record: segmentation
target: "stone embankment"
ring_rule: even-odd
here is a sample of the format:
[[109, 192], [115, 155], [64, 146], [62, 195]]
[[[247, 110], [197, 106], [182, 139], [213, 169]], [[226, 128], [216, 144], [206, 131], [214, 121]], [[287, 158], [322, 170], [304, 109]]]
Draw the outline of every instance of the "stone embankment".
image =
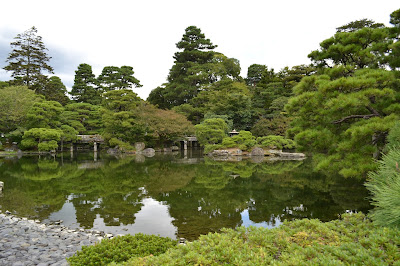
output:
[[112, 238], [113, 234], [105, 234], [104, 232], [78, 229], [80, 230], [72, 230], [60, 225], [60, 222], [50, 225], [42, 224], [37, 220], [30, 220], [26, 218], [19, 218], [12, 215], [8, 212], [4, 213], [0, 212], [0, 265], [9, 265], [13, 266], [26, 265], [37, 265], [41, 266], [50, 265], [68, 265], [66, 258], [74, 255], [83, 246], [92, 245], [104, 238]]

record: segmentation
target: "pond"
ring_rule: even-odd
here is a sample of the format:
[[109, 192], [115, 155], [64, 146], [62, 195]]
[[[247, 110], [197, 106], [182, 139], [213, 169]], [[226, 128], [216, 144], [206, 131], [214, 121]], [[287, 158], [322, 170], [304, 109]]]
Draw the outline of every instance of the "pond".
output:
[[235, 161], [217, 161], [202, 156], [201, 152], [192, 151], [187, 154], [179, 153], [161, 154], [148, 158], [141, 155], [117, 157], [105, 154], [81, 153], [40, 156], [7, 157], [0, 158], [0, 180], [6, 184], [0, 196], [0, 207], [3, 212], [7, 210], [20, 216], [38, 219], [44, 222], [63, 220], [62, 224], [72, 228], [93, 229], [115, 234], [134, 234], [139, 232], [175, 238], [183, 237], [190, 240], [196, 239], [199, 235], [217, 231], [224, 227], [233, 228], [240, 226], [261, 226], [271, 228], [279, 225], [285, 220], [304, 218], [317, 218], [323, 221], [335, 220], [338, 215], [347, 211], [358, 211], [367, 212], [371, 207], [367, 199], [368, 192], [363, 185], [363, 180], [345, 179], [338, 176], [327, 176], [313, 171], [310, 161], [260, 161], [248, 159]]

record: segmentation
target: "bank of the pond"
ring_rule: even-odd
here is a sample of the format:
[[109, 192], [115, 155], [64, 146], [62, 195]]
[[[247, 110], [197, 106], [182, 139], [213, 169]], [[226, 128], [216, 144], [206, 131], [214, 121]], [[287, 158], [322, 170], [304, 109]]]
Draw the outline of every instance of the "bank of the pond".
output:
[[68, 265], [66, 258], [74, 255], [83, 246], [91, 245], [107, 237], [112, 237], [112, 235], [97, 231], [75, 230], [68, 229], [64, 226], [55, 224], [49, 225], [43, 224], [36, 220], [31, 220], [14, 216], [9, 213], [2, 213], [0, 210], [0, 265], [11, 265], [15, 266], [22, 265]]

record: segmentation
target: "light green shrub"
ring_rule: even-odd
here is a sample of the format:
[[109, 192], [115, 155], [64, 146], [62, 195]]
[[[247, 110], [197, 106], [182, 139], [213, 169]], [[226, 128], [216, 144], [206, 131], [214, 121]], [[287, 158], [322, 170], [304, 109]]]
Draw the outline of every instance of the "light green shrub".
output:
[[391, 265], [400, 263], [400, 254], [399, 249], [400, 241], [398, 229], [390, 229], [376, 226], [361, 213], [356, 214], [345, 214], [342, 219], [324, 223], [314, 219], [305, 219], [286, 222], [279, 227], [272, 229], [251, 227], [247, 228], [241, 227], [235, 230], [231, 229], [225, 229], [220, 233], [212, 233], [202, 236], [198, 240], [183, 246], [178, 246], [159, 256], [135, 257], [122, 265]]
[[265, 136], [257, 138], [257, 144], [264, 148], [271, 148], [271, 149], [275, 148], [280, 150], [285, 149], [294, 149], [295, 147], [295, 143], [293, 140], [284, 138], [285, 137], [274, 135], [268, 135], [270, 136]]
[[165, 252], [170, 248], [176, 246], [177, 242], [169, 238], [150, 235], [145, 235], [140, 233], [133, 236], [132, 235], [120, 236], [110, 239], [103, 240], [99, 243], [92, 246], [84, 246], [81, 251], [78, 251], [77, 254], [67, 259], [71, 266], [77, 265], [76, 266], [80, 265], [84, 266], [91, 265], [106, 265], [112, 262], [123, 262], [128, 260], [131, 258], [141, 256], [156, 256]]

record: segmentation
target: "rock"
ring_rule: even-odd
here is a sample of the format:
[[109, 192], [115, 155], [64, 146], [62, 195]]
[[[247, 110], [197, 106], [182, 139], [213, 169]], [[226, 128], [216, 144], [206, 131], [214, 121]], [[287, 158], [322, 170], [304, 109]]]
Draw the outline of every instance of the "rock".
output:
[[134, 146], [135, 146], [136, 152], [140, 152], [144, 150], [145, 148], [145, 143], [141, 142], [136, 142]]
[[168, 148], [163, 148], [164, 153], [165, 152], [169, 152], [167, 153], [172, 152], [172, 148], [166, 147]]
[[256, 147], [252, 149], [250, 153], [251, 156], [264, 156], [265, 153], [263, 149], [258, 147]]
[[112, 154], [113, 155], [118, 154], [122, 153], [121, 152], [118, 146], [117, 146], [113, 148], [109, 148], [107, 151], [108, 154]]
[[237, 156], [241, 156], [243, 153], [241, 149], [231, 149], [229, 150], [228, 150], [230, 155]]
[[171, 147], [172, 151], [178, 151], [181, 149], [177, 146], [173, 146]]
[[141, 150], [141, 154], [142, 154], [147, 157], [153, 157], [155, 154], [155, 150], [152, 148], [148, 148], [144, 149], [142, 152]]
[[229, 151], [227, 150], [215, 150], [210, 153], [209, 154], [210, 156], [223, 157], [228, 157], [229, 155]]
[[299, 160], [307, 158], [306, 157], [304, 153], [295, 153], [283, 152], [280, 150], [269, 150], [268, 152], [271, 154], [287, 159]]

